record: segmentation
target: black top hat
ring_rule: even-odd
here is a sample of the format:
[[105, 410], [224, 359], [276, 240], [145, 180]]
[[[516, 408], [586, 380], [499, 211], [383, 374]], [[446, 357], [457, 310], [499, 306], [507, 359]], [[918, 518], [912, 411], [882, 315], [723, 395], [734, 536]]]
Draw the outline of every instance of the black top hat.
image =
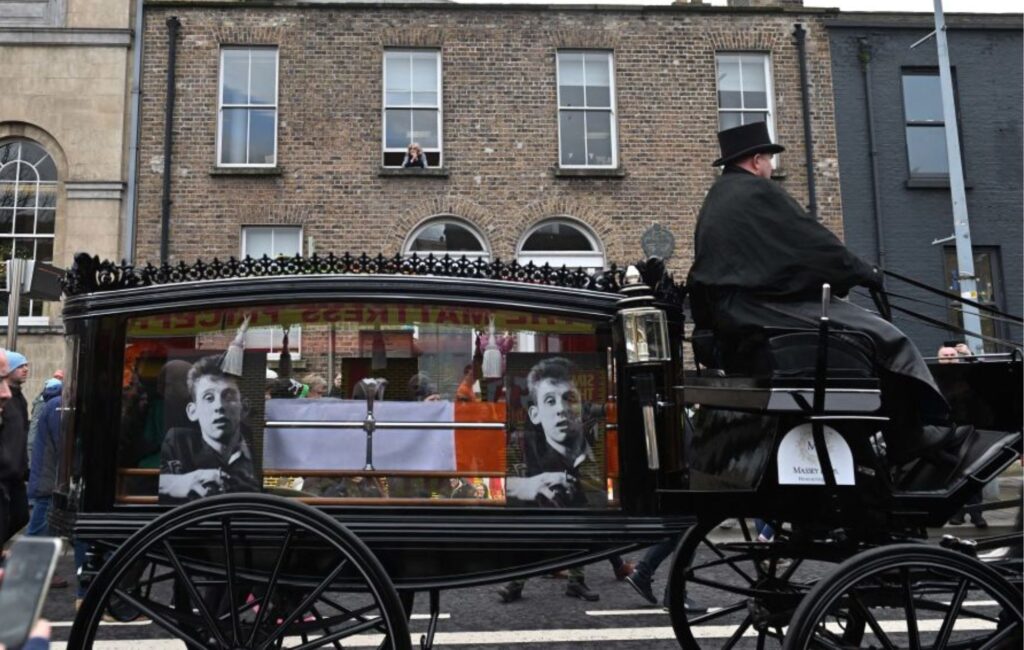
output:
[[717, 132], [722, 156], [711, 164], [716, 167], [724, 165], [744, 157], [758, 153], [779, 153], [785, 150], [783, 146], [772, 143], [766, 122], [755, 122]]

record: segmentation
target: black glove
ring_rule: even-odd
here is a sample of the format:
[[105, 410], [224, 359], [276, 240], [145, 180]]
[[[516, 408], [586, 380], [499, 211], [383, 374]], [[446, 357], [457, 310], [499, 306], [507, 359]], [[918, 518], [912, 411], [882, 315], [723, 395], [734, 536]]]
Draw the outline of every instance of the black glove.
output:
[[866, 286], [871, 289], [877, 291], [884, 292], [885, 289], [884, 276], [883, 270], [876, 266], [873, 266], [871, 275], [868, 279]]

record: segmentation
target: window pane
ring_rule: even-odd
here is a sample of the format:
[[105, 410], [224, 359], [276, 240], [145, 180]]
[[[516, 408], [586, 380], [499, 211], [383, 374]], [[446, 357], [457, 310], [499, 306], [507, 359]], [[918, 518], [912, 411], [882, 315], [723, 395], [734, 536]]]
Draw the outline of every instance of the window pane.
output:
[[34, 240], [32, 239], [15, 239], [14, 254], [16, 258], [30, 259], [34, 258], [35, 251]]
[[258, 258], [264, 255], [273, 256], [273, 230], [270, 228], [246, 228], [243, 240], [244, 246], [243, 254], [248, 255], [254, 258]]
[[387, 109], [385, 112], [385, 145], [389, 148], [404, 148], [412, 141], [411, 136], [411, 131], [412, 111], [408, 109]]
[[0, 208], [13, 208], [15, 201], [15, 183], [8, 183], [0, 182]]
[[275, 142], [275, 110], [250, 110], [250, 125], [249, 164], [273, 164], [275, 160], [274, 146]]
[[13, 232], [13, 226], [14, 216], [12, 208], [4, 208], [0, 207], [0, 234], [9, 234]]
[[41, 181], [57, 181], [57, 174], [56, 167], [51, 157], [47, 155], [37, 166], [37, 171]]
[[437, 90], [437, 65], [435, 56], [431, 55], [427, 56], [417, 55], [412, 59], [412, 87], [413, 91], [412, 100], [413, 104], [438, 106]]
[[478, 237], [468, 228], [460, 224], [449, 222], [439, 222], [430, 224], [422, 229], [408, 247], [411, 252], [485, 252], [485, 249]]
[[579, 228], [563, 222], [556, 222], [540, 226], [527, 238], [522, 247], [521, 251], [595, 251], [594, 247], [589, 239]]
[[301, 244], [301, 228], [275, 228], [273, 231], [274, 242], [273, 243], [274, 253], [277, 255], [294, 256], [300, 252]]
[[222, 164], [246, 164], [246, 140], [248, 111], [244, 109], [223, 109], [221, 159]]
[[51, 262], [53, 258], [53, 239], [47, 238], [41, 238], [36, 241], [36, 259], [43, 262]]
[[604, 111], [587, 111], [586, 115], [588, 164], [595, 165], [612, 165], [612, 153], [611, 113]]
[[19, 182], [26, 183], [35, 183], [38, 179], [38, 175], [34, 167], [24, 162], [19, 164]]
[[18, 164], [11, 162], [0, 168], [0, 181], [15, 181], [16, 179]]
[[742, 115], [742, 124], [749, 124], [757, 122], [767, 122], [767, 113], [757, 112], [744, 112]]
[[15, 200], [15, 207], [22, 208], [35, 208], [37, 195], [35, 184], [19, 184]]
[[229, 49], [223, 51], [222, 92], [222, 104], [245, 104], [248, 96], [248, 82], [249, 50]]
[[411, 91], [412, 87], [410, 75], [410, 60], [408, 55], [402, 54], [388, 54], [385, 59], [387, 85], [386, 90], [386, 105], [407, 105], [411, 103]]
[[609, 58], [605, 55], [588, 55], [585, 62], [586, 84], [586, 106], [591, 107], [611, 107], [609, 64]]
[[561, 165], [586, 165], [584, 135], [584, 116], [582, 111], [561, 111], [560, 116]]
[[739, 60], [732, 57], [720, 57], [718, 61], [718, 94], [719, 108], [742, 108]]
[[260, 49], [252, 51], [250, 103], [255, 104], [276, 104], [276, 78], [277, 56], [276, 50]]
[[903, 75], [903, 88], [905, 111], [907, 121], [932, 121], [943, 122], [943, 117], [939, 79], [939, 75]]
[[45, 159], [49, 157], [41, 147], [34, 143], [29, 141], [23, 141], [21, 144], [21, 151], [20, 156], [21, 160], [26, 162], [33, 166], [39, 165]]
[[0, 144], [0, 167], [16, 159], [19, 149], [20, 149], [19, 142], [15, 141], [9, 141], [3, 144]]
[[948, 163], [944, 128], [928, 126], [908, 126], [906, 130], [910, 171], [912, 175], [948, 175]]
[[437, 123], [438, 111], [432, 109], [428, 110], [412, 110], [413, 126], [413, 131], [409, 140], [417, 142], [424, 148], [437, 148], [439, 144], [438, 124]]
[[36, 234], [54, 234], [55, 220], [55, 210], [51, 209], [42, 209], [37, 211], [36, 226]]
[[723, 130], [742, 125], [742, 113], [736, 112], [721, 112], [719, 115], [719, 130]]
[[744, 108], [767, 108], [767, 96], [764, 59], [758, 58], [745, 58], [742, 63], [743, 98]]
[[558, 55], [559, 69], [559, 105], [566, 107], [583, 106], [584, 98], [584, 88], [583, 55], [579, 53], [566, 53]]
[[15, 211], [15, 233], [20, 234], [34, 234], [34, 229], [35, 213], [34, 209], [19, 209]]
[[41, 184], [37, 187], [39, 196], [38, 199], [38, 207], [43, 208], [52, 208], [56, 206], [57, 193], [57, 189], [56, 185]]

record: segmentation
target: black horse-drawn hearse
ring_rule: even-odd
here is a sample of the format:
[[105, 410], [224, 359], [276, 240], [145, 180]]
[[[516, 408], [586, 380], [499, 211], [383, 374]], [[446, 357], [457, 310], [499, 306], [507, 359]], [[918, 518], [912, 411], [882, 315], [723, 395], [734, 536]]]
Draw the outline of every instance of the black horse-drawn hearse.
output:
[[[671, 620], [682, 647], [732, 646], [743, 637], [756, 637], [757, 647], [1019, 647], [1022, 632], [1020, 534], [971, 543], [954, 539], [928, 544], [927, 527], [941, 524], [987, 481], [1021, 457], [1020, 357], [942, 368], [950, 399], [970, 402], [976, 425], [958, 440], [949, 463], [887, 461], [884, 440], [888, 424], [869, 349], [827, 329], [766, 332], [756, 364], [726, 363], [713, 332], [692, 332], [697, 364], [684, 344], [683, 290], [657, 260], [598, 273], [443, 257], [354, 257], [347, 255], [134, 268], [80, 255], [66, 277], [67, 378], [64, 400], [64, 452], [53, 518], [90, 549], [83, 572], [91, 584], [71, 634], [70, 647], [92, 647], [104, 615], [125, 620], [143, 616], [191, 648], [338, 648], [369, 643], [385, 648], [410, 648], [408, 617], [414, 592], [428, 592], [433, 616], [420, 645], [432, 647], [440, 590], [495, 582], [588, 563], [670, 538], [681, 537], [670, 577]], [[707, 533], [726, 518], [766, 519], [776, 529], [773, 541], [718, 542]], [[697, 614], [684, 608], [682, 594], [729, 605]], [[917, 624], [923, 612], [942, 624]]]

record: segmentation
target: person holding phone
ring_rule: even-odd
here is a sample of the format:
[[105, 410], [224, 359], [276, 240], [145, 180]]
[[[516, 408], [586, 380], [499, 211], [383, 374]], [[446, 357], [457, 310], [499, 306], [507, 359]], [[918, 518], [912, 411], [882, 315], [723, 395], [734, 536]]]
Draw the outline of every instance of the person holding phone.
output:
[[[29, 637], [23, 645], [21, 645], [20, 650], [49, 650], [50, 646], [51, 626], [50, 622], [45, 619], [39, 619], [33, 626]], [[7, 650], [7, 646], [0, 642], [0, 650]], [[0, 570], [1, 575], [3, 570]]]

